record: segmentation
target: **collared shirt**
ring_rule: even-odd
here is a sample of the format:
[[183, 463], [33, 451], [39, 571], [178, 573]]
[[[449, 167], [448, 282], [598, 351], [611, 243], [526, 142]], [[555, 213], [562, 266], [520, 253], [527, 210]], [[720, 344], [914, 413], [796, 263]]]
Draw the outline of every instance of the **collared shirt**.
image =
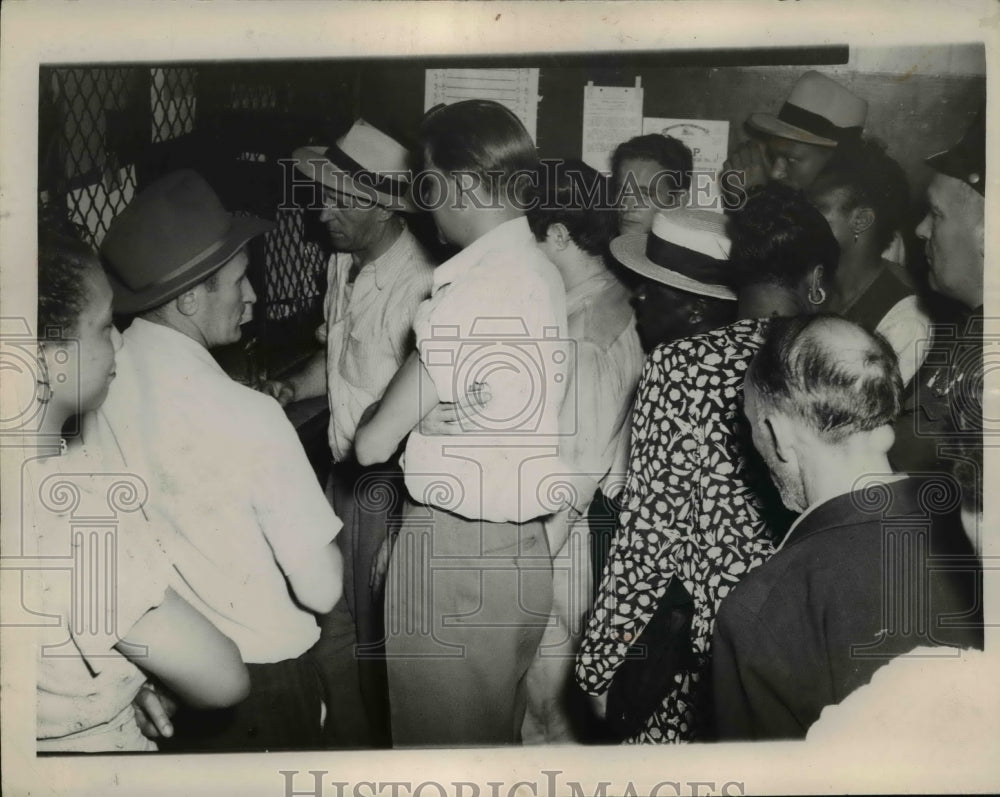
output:
[[406, 486], [413, 499], [475, 520], [524, 522], [551, 513], [559, 507], [546, 491], [565, 469], [559, 463], [559, 412], [565, 392], [571, 346], [567, 338], [565, 289], [557, 269], [539, 249], [524, 217], [500, 224], [434, 271], [434, 294], [419, 307], [414, 325], [419, 354], [441, 401], [451, 402], [487, 384], [490, 398], [482, 414], [464, 421], [463, 433], [456, 436], [425, 436], [417, 426], [408, 438], [405, 457]]
[[385, 253], [362, 267], [353, 283], [348, 279], [354, 256], [349, 253], [335, 253], [328, 262], [328, 287], [324, 308], [327, 353], [328, 395], [331, 412], [328, 435], [334, 461], [342, 461], [349, 456], [361, 415], [373, 403], [379, 400], [412, 346], [411, 333], [414, 315], [420, 302], [430, 296], [434, 264], [414, 236], [404, 227], [399, 237]]
[[299, 656], [318, 639], [318, 629], [314, 615], [295, 604], [284, 576], [304, 567], [335, 537], [342, 525], [330, 507], [293, 429], [281, 407], [272, 398], [232, 381], [203, 346], [176, 330], [137, 318], [124, 334], [124, 343], [117, 357], [117, 375], [91, 432], [109, 445], [118, 444], [129, 467], [149, 484], [148, 510], [162, 517], [160, 543], [175, 571], [171, 586], [237, 644], [247, 663], [268, 663]]
[[[157, 747], [140, 733], [131, 704], [147, 676], [114, 646], [145, 613], [161, 603], [168, 587], [169, 567], [141, 510], [142, 486], [134, 479], [135, 493], [120, 463], [104, 462], [92, 451], [78, 446], [63, 456], [30, 463], [24, 474], [34, 499], [22, 503], [32, 531], [25, 540], [33, 555], [50, 560], [51, 568], [24, 572], [25, 607], [59, 619], [57, 624], [38, 629], [37, 684], [37, 743], [39, 751], [86, 752], [154, 751]], [[88, 618], [103, 618], [96, 625]]]

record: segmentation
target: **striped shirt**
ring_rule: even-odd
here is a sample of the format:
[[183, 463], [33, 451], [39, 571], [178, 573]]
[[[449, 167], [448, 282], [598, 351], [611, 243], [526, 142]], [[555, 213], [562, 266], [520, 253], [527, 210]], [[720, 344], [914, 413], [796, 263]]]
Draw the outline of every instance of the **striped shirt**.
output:
[[324, 307], [327, 359], [328, 396], [331, 414], [328, 430], [329, 445], [335, 461], [342, 461], [350, 455], [360, 417], [369, 406], [380, 399], [390, 381], [412, 347], [412, 324], [417, 307], [431, 292], [434, 264], [414, 236], [405, 228], [390, 250], [361, 268], [353, 282], [349, 278], [354, 256], [350, 253], [335, 253], [328, 262], [328, 289]]

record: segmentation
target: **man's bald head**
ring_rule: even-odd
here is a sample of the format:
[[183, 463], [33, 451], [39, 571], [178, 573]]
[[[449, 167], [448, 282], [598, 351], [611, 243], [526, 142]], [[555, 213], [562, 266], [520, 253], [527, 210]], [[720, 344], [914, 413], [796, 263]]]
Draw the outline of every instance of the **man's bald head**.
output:
[[763, 344], [748, 371], [747, 380], [763, 403], [798, 421], [826, 442], [837, 444], [852, 435], [892, 424], [900, 412], [903, 388], [896, 355], [885, 339], [837, 316], [816, 315], [774, 319], [770, 324]]

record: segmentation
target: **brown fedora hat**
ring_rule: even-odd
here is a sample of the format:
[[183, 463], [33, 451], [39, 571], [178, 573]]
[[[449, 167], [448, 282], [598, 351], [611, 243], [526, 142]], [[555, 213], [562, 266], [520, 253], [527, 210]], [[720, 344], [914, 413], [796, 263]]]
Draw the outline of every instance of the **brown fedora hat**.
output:
[[811, 70], [802, 75], [793, 88], [778, 114], [754, 113], [748, 120], [749, 126], [759, 131], [782, 138], [817, 146], [834, 147], [843, 141], [861, 136], [866, 121], [868, 105], [866, 101], [856, 96], [836, 81], [816, 71]]
[[101, 246], [101, 253], [108, 266], [109, 277], [114, 293], [113, 306], [116, 313], [134, 314], [158, 307], [204, 280], [224, 265], [251, 239], [273, 228], [274, 223], [252, 216], [237, 216], [226, 211], [215, 192], [197, 172], [187, 169], [168, 173], [148, 186], [113, 221]]

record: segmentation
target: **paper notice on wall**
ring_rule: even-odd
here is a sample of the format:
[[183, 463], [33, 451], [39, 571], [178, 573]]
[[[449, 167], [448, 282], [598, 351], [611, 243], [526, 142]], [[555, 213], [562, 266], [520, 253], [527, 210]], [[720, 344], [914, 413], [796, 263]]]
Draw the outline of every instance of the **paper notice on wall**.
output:
[[729, 121], [686, 119], [654, 118], [648, 117], [643, 119], [642, 134], [658, 133], [681, 140], [692, 150], [694, 171], [691, 188], [693, 205], [722, 212], [719, 190], [718, 174], [726, 160], [728, 145]]
[[582, 158], [587, 164], [601, 172], [609, 173], [611, 156], [615, 148], [621, 143], [640, 134], [642, 129], [643, 88], [639, 87], [617, 87], [597, 86], [589, 83], [584, 88]]
[[447, 104], [468, 99], [487, 99], [496, 101], [508, 108], [518, 116], [533, 140], [537, 142], [537, 117], [539, 68], [501, 68], [497, 69], [425, 69], [425, 111], [441, 103]]

